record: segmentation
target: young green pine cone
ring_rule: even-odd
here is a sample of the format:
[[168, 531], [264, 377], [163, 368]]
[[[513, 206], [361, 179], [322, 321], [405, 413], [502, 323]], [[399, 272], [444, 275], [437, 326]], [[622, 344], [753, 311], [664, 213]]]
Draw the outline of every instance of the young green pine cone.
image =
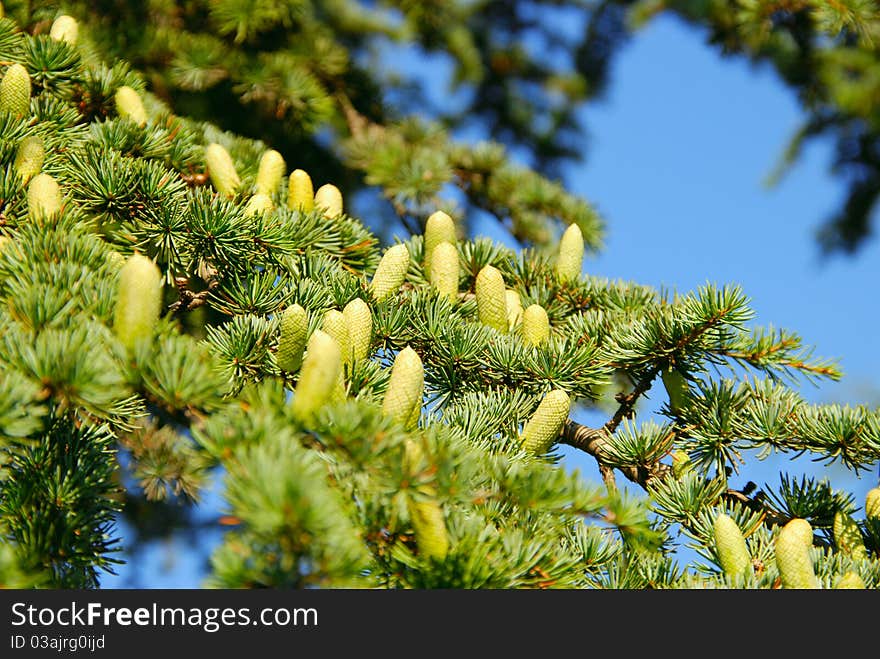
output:
[[433, 250], [440, 244], [445, 242], [455, 246], [457, 239], [456, 231], [454, 222], [450, 216], [442, 211], [437, 211], [428, 217], [425, 227], [424, 238], [424, 269], [429, 279], [432, 277], [431, 266], [433, 254]]
[[873, 519], [880, 518], [880, 487], [874, 488], [868, 491], [866, 498], [865, 509], [866, 517]]
[[114, 331], [123, 345], [131, 351], [140, 340], [151, 338], [160, 313], [162, 298], [162, 276], [160, 270], [150, 258], [136, 253], [128, 258], [119, 273], [116, 304], [114, 314]]
[[244, 215], [249, 217], [256, 215], [270, 212], [274, 209], [274, 205], [271, 199], [267, 194], [259, 193], [250, 198], [244, 210]]
[[839, 551], [856, 559], [862, 559], [867, 558], [867, 551], [858, 525], [852, 517], [838, 510], [834, 515], [833, 530], [833, 534], [836, 546]]
[[405, 280], [410, 262], [409, 252], [405, 244], [401, 243], [387, 249], [378, 265], [370, 285], [371, 292], [376, 301], [381, 301], [398, 290]]
[[341, 193], [335, 185], [329, 184], [324, 184], [316, 192], [314, 198], [314, 208], [323, 209], [322, 215], [326, 218], [331, 219], [340, 216], [343, 211], [343, 201]]
[[751, 557], [741, 530], [733, 519], [724, 513], [720, 513], [715, 519], [714, 526], [714, 535], [717, 553], [721, 566], [728, 577], [733, 578], [750, 573], [752, 569]]
[[31, 89], [30, 77], [25, 67], [20, 64], [16, 63], [8, 67], [0, 83], [0, 111], [6, 112], [14, 116], [20, 117], [27, 116], [29, 112]]
[[298, 370], [302, 362], [303, 353], [306, 343], [308, 331], [308, 315], [304, 308], [297, 304], [293, 304], [286, 308], [280, 319], [280, 335], [276, 357], [277, 364], [281, 370], [292, 373]]
[[342, 357], [343, 364], [351, 363], [351, 350], [347, 322], [343, 313], [337, 310], [328, 310], [324, 316], [321, 329], [335, 340], [339, 346]]
[[503, 333], [507, 332], [508, 326], [508, 315], [506, 301], [506, 291], [504, 281], [500, 271], [490, 265], [486, 265], [479, 272], [476, 279], [475, 288], [479, 319], [481, 323]]
[[277, 190], [286, 171], [286, 164], [281, 154], [277, 150], [270, 149], [263, 153], [260, 162], [255, 185], [257, 194], [262, 194], [270, 196]]
[[128, 86], [122, 86], [117, 89], [114, 97], [117, 113], [120, 117], [130, 120], [139, 126], [144, 126], [147, 122], [147, 115], [140, 96], [137, 91]]
[[676, 479], [680, 479], [689, 471], [693, 468], [689, 455], [684, 450], [676, 449], [672, 455], [672, 465], [673, 475]]
[[73, 17], [66, 15], [61, 15], [56, 18], [51, 27], [50, 32], [50, 38], [59, 41], [65, 42], [72, 46], [76, 44], [78, 33], [78, 26], [77, 22]]
[[15, 171], [25, 184], [35, 175], [39, 173], [43, 165], [45, 154], [42, 139], [33, 135], [22, 140], [17, 149], [14, 164]]
[[681, 372], [674, 368], [668, 367], [662, 371], [661, 377], [669, 399], [669, 403], [671, 411], [676, 414], [680, 413], [685, 403], [688, 387], [687, 381]]
[[563, 279], [578, 279], [581, 274], [582, 264], [584, 253], [584, 242], [582, 233], [579, 227], [575, 224], [571, 224], [564, 233], [561, 239], [558, 254], [556, 265], [556, 272], [559, 277]]
[[523, 309], [520, 296], [517, 292], [511, 289], [505, 289], [505, 297], [508, 320], [508, 330], [513, 331], [522, 319]]
[[432, 264], [430, 272], [430, 282], [437, 290], [440, 296], [446, 298], [453, 303], [457, 300], [459, 277], [459, 259], [458, 252], [455, 246], [448, 242], [442, 242], [435, 246], [433, 250]]
[[321, 330], [315, 330], [309, 339], [305, 357], [300, 370], [299, 380], [295, 389], [292, 410], [295, 417], [306, 422], [316, 411], [329, 402], [333, 396], [343, 369], [340, 348], [336, 341]]
[[813, 537], [813, 531], [812, 527], [807, 520], [800, 518], [792, 518], [786, 525], [791, 534], [795, 535], [800, 538], [803, 544], [807, 547], [812, 547], [814, 538]]
[[369, 306], [361, 298], [353, 298], [344, 308], [342, 312], [346, 323], [353, 361], [358, 361], [369, 357], [372, 339], [372, 316]]
[[28, 213], [30, 220], [38, 220], [52, 216], [60, 210], [62, 201], [60, 187], [53, 177], [42, 172], [33, 177], [30, 181], [27, 193]]
[[417, 501], [410, 499], [407, 504], [410, 515], [417, 547], [421, 555], [437, 560], [442, 560], [447, 556], [449, 545], [448, 534], [442, 508], [435, 499]]
[[533, 414], [526, 423], [521, 434], [521, 445], [526, 452], [532, 455], [540, 455], [548, 451], [557, 439], [570, 411], [570, 398], [565, 391], [557, 389], [551, 391], [546, 394]]
[[537, 304], [532, 304], [523, 312], [522, 317], [521, 332], [526, 342], [534, 346], [540, 345], [548, 341], [550, 333], [549, 317], [543, 307]]
[[404, 425], [410, 423], [414, 409], [421, 408], [424, 384], [424, 371], [422, 361], [416, 352], [411, 347], [406, 347], [397, 354], [393, 364], [387, 390], [382, 403], [382, 412]]
[[290, 174], [288, 184], [288, 196], [287, 207], [291, 210], [299, 210], [303, 212], [310, 212], [314, 207], [314, 194], [312, 181], [308, 173], [301, 169], [296, 169]]
[[866, 589], [866, 585], [860, 576], [860, 575], [853, 571], [845, 573], [835, 587], [835, 589]]
[[215, 188], [219, 194], [228, 198], [234, 197], [240, 184], [240, 180], [230, 155], [222, 145], [213, 142], [205, 149], [205, 161], [208, 173]]
[[819, 589], [820, 585], [814, 571], [810, 555], [810, 548], [805, 544], [803, 528], [798, 526], [792, 527], [790, 522], [781, 529], [775, 543], [776, 562], [781, 578], [783, 587], [787, 589]]
[[[441, 560], [445, 557], [448, 550], [448, 536], [441, 505], [435, 500], [436, 492], [435, 487], [428, 485], [419, 486], [420, 497], [407, 499], [407, 504], [419, 553], [425, 556]], [[421, 446], [411, 439], [406, 439], [404, 445], [404, 467], [407, 473], [414, 474], [423, 458], [424, 454]], [[421, 408], [417, 404], [416, 409]]]

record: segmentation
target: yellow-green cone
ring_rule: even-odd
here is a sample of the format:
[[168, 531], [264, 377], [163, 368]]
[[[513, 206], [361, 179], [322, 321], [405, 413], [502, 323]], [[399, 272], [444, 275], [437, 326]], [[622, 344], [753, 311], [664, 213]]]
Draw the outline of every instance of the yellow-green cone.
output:
[[50, 38], [59, 41], [65, 42], [72, 46], [76, 44], [78, 33], [78, 26], [77, 22], [73, 17], [66, 15], [61, 15], [56, 18], [51, 27], [50, 32]]
[[526, 452], [532, 455], [540, 455], [546, 452], [555, 443], [568, 416], [570, 408], [570, 398], [566, 392], [557, 389], [551, 391], [546, 394], [533, 414], [526, 423], [521, 434], [521, 445]]
[[270, 212], [274, 209], [274, 205], [271, 199], [267, 194], [259, 193], [251, 197], [245, 207], [244, 212], [245, 216], [252, 216], [265, 213]]
[[426, 221], [424, 236], [424, 269], [430, 280], [431, 276], [431, 266], [433, 254], [433, 250], [440, 244], [445, 242], [455, 246], [457, 240], [457, 236], [454, 222], [450, 216], [442, 211], [435, 211]]
[[549, 339], [550, 333], [550, 325], [548, 316], [543, 307], [537, 304], [533, 304], [524, 310], [522, 317], [521, 332], [526, 342], [534, 346], [540, 345], [544, 343]]
[[835, 587], [835, 589], [866, 589], [866, 584], [856, 572], [851, 571], [846, 573], [845, 573]]
[[[425, 556], [441, 560], [445, 557], [448, 550], [449, 541], [442, 508], [435, 498], [436, 494], [435, 488], [430, 485], [423, 485], [419, 487], [420, 494], [431, 498], [418, 497], [408, 499], [407, 504], [419, 553]], [[410, 438], [405, 441], [404, 465], [407, 473], [414, 474], [417, 467], [423, 456], [422, 448]]]
[[119, 272], [116, 303], [114, 314], [114, 331], [122, 344], [131, 349], [141, 340], [151, 338], [161, 311], [162, 291], [162, 276], [160, 270], [150, 258], [140, 254], [134, 254], [128, 258]]
[[292, 373], [299, 369], [302, 362], [303, 353], [306, 343], [308, 331], [308, 315], [304, 308], [298, 304], [292, 304], [282, 314], [280, 322], [280, 335], [276, 357], [277, 365], [284, 371]]
[[107, 252], [105, 257], [105, 261], [111, 265], [115, 269], [119, 269], [126, 263], [126, 259], [119, 251], [111, 250]]
[[10, 245], [12, 241], [9, 237], [0, 235], [0, 253], [1, 255], [4, 249], [5, 249], [7, 245]]
[[833, 534], [837, 550], [856, 559], [862, 559], [867, 558], [867, 553], [860, 530], [855, 520], [850, 516], [839, 511], [835, 513], [833, 525]]
[[331, 400], [343, 369], [340, 349], [336, 341], [321, 330], [315, 330], [309, 339], [305, 357], [300, 370], [299, 380], [296, 386], [292, 408], [293, 415], [304, 421], [309, 419], [315, 412]]
[[678, 449], [673, 452], [672, 457], [672, 462], [673, 476], [678, 479], [680, 479], [689, 471], [693, 468], [689, 455], [685, 451]]
[[277, 150], [270, 149], [263, 153], [260, 162], [255, 185], [257, 194], [262, 194], [270, 196], [276, 192], [286, 172], [286, 164], [281, 154]]
[[432, 264], [430, 272], [430, 282], [437, 290], [440, 296], [446, 298], [451, 302], [456, 302], [458, 294], [459, 272], [459, 259], [458, 252], [455, 246], [448, 242], [442, 242], [434, 247]]
[[681, 372], [673, 368], [667, 368], [662, 371], [661, 375], [663, 383], [669, 398], [669, 405], [672, 412], [677, 414], [682, 410], [685, 403], [688, 390], [688, 385], [686, 379]]
[[876, 488], [869, 490], [866, 496], [865, 511], [867, 518], [875, 519], [880, 518], [880, 487]]
[[442, 508], [436, 500], [423, 500], [415, 501], [411, 499], [407, 502], [416, 542], [420, 554], [437, 560], [442, 560], [447, 556], [449, 545], [448, 534]]
[[798, 536], [806, 547], [812, 547], [814, 538], [813, 537], [813, 529], [807, 520], [800, 518], [792, 518], [786, 525], [790, 533]]
[[40, 172], [44, 161], [45, 152], [42, 139], [33, 135], [22, 140], [17, 149], [14, 164], [15, 171], [21, 179], [23, 183], [27, 183], [32, 177]]
[[406, 347], [397, 354], [393, 364], [387, 390], [382, 405], [382, 410], [384, 414], [393, 418], [403, 425], [409, 424], [413, 414], [413, 410], [421, 407], [424, 384], [424, 371], [422, 361], [416, 352], [411, 347]]
[[[352, 352], [351, 350], [347, 322], [343, 313], [337, 310], [328, 310], [325, 314], [322, 324], [322, 330], [336, 342], [339, 347], [343, 365], [351, 363]], [[339, 373], [333, 391], [331, 399], [334, 401], [340, 401], [346, 398], [346, 391], [343, 368]]]
[[558, 276], [563, 279], [578, 279], [581, 274], [582, 265], [584, 253], [584, 242], [582, 233], [579, 227], [575, 224], [571, 224], [564, 233], [561, 239], [556, 264], [556, 271]]
[[314, 208], [323, 209], [322, 213], [325, 218], [331, 219], [337, 217], [343, 213], [343, 201], [341, 193], [335, 185], [331, 184], [324, 184], [315, 192], [314, 201]]
[[717, 555], [724, 571], [731, 579], [752, 572], [751, 557], [741, 530], [733, 519], [724, 513], [720, 513], [714, 520], [714, 535]]
[[350, 363], [351, 353], [347, 322], [342, 312], [330, 309], [326, 312], [323, 319], [321, 329], [335, 340], [340, 347], [343, 363]]
[[485, 265], [477, 275], [475, 286], [476, 298], [478, 309], [478, 315], [481, 323], [503, 333], [508, 331], [508, 317], [506, 299], [506, 289], [502, 275], [497, 269], [490, 265]]
[[359, 298], [354, 298], [344, 308], [342, 312], [346, 323], [351, 350], [351, 356], [354, 361], [365, 359], [370, 355], [370, 351], [373, 331], [372, 326], [372, 315], [369, 307], [365, 301]]
[[121, 117], [130, 120], [139, 126], [144, 126], [147, 121], [147, 115], [140, 96], [137, 91], [128, 86], [120, 86], [116, 92], [114, 97], [117, 114]]
[[775, 543], [776, 564], [779, 571], [783, 587], [787, 589], [817, 589], [821, 586], [815, 574], [810, 555], [810, 550], [804, 541], [803, 529], [791, 526], [791, 521], [781, 529]]
[[30, 77], [25, 67], [20, 64], [16, 63], [8, 67], [0, 83], [0, 111], [7, 112], [18, 117], [28, 116], [29, 112], [31, 89]]
[[221, 144], [213, 143], [205, 149], [205, 161], [208, 173], [215, 188], [219, 194], [228, 198], [234, 197], [240, 184], [240, 180], [231, 157], [227, 150]]
[[398, 290], [405, 280], [410, 262], [409, 252], [405, 244], [401, 243], [387, 249], [379, 263], [370, 285], [371, 292], [376, 301], [381, 301]]
[[60, 210], [62, 200], [60, 188], [54, 178], [47, 174], [41, 173], [33, 177], [30, 181], [27, 192], [28, 214], [31, 221], [49, 217]]
[[511, 332], [522, 320], [523, 309], [520, 296], [517, 292], [511, 289], [506, 289], [505, 294], [506, 305], [508, 320], [508, 328]]
[[289, 175], [288, 188], [288, 196], [287, 207], [291, 210], [299, 210], [303, 212], [310, 212], [314, 207], [314, 194], [312, 181], [308, 173], [301, 169], [296, 169]]

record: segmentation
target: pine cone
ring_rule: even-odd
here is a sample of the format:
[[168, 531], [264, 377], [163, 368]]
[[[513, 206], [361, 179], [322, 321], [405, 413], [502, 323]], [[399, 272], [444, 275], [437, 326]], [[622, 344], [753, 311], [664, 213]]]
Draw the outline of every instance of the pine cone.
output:
[[441, 296], [446, 298], [453, 303], [457, 300], [459, 280], [459, 259], [458, 252], [454, 245], [448, 242], [441, 242], [432, 249], [432, 262], [430, 273], [430, 282], [437, 290]]
[[372, 313], [366, 302], [359, 298], [354, 298], [344, 308], [342, 312], [346, 323], [351, 350], [352, 360], [357, 361], [369, 357], [372, 340]]
[[550, 334], [550, 328], [549, 319], [547, 314], [543, 307], [537, 304], [532, 304], [522, 313], [521, 330], [522, 334], [526, 342], [534, 346], [537, 346], [547, 342]]
[[397, 354], [393, 364], [387, 390], [382, 405], [383, 413], [393, 418], [402, 424], [409, 424], [413, 415], [413, 410], [421, 407], [424, 385], [424, 371], [422, 361], [416, 352], [411, 347], [406, 347]]
[[331, 400], [342, 372], [342, 362], [340, 349], [336, 341], [321, 330], [315, 330], [310, 338], [295, 390], [292, 408], [293, 414], [302, 421], [306, 421], [319, 409]]
[[579, 279], [581, 275], [582, 264], [584, 253], [584, 242], [582, 233], [579, 227], [575, 224], [571, 224], [564, 233], [560, 242], [556, 266], [556, 271], [558, 276], [563, 279]]
[[282, 313], [280, 324], [280, 335], [276, 357], [279, 368], [287, 372], [296, 372], [302, 363], [302, 356], [306, 343], [308, 331], [308, 315], [304, 308], [297, 304], [293, 304]]
[[374, 275], [370, 286], [372, 294], [377, 301], [381, 301], [398, 290], [405, 280], [410, 262], [409, 252], [405, 244], [400, 243], [387, 249], [380, 261]]
[[500, 271], [490, 265], [485, 265], [477, 275], [475, 286], [479, 318], [481, 323], [493, 328], [502, 333], [507, 332], [508, 326], [508, 319], [505, 284]]
[[22, 140], [18, 147], [13, 167], [25, 185], [32, 177], [40, 172], [44, 162], [45, 152], [42, 139], [33, 135]]
[[119, 274], [116, 303], [114, 314], [114, 331], [121, 342], [131, 351], [140, 340], [151, 338], [161, 311], [162, 292], [162, 276], [160, 270], [150, 258], [136, 253], [127, 259]]
[[329, 184], [324, 184], [316, 192], [314, 198], [314, 208], [323, 209], [322, 213], [325, 218], [331, 219], [342, 215], [343, 211], [343, 199], [340, 191], [335, 185]]
[[257, 177], [255, 183], [256, 193], [271, 196], [277, 190], [286, 171], [286, 164], [282, 156], [278, 151], [270, 149], [263, 153], [260, 160]]
[[533, 455], [540, 455], [546, 452], [555, 442], [559, 435], [563, 425], [567, 419], [570, 409], [570, 398], [565, 391], [557, 389], [549, 392], [544, 396], [537, 409], [526, 423], [521, 434], [521, 445], [526, 452]]
[[749, 573], [752, 569], [751, 557], [742, 532], [734, 520], [724, 513], [719, 513], [716, 517], [714, 523], [714, 535], [717, 555], [724, 571], [731, 579]]
[[289, 175], [288, 188], [288, 194], [287, 207], [291, 210], [299, 210], [306, 213], [312, 211], [314, 207], [314, 194], [312, 181], [308, 173], [301, 169], [296, 169]]
[[137, 91], [128, 86], [122, 86], [117, 89], [114, 97], [116, 109], [119, 116], [130, 120], [139, 126], [144, 126], [147, 121], [147, 115], [140, 96]]
[[9, 66], [0, 82], [0, 111], [4, 111], [14, 116], [20, 117], [29, 116], [31, 89], [30, 77], [25, 67], [20, 64], [16, 63]]
[[240, 180], [230, 155], [222, 145], [213, 142], [205, 149], [205, 160], [208, 173], [215, 188], [219, 194], [228, 198], [234, 197], [240, 184]]

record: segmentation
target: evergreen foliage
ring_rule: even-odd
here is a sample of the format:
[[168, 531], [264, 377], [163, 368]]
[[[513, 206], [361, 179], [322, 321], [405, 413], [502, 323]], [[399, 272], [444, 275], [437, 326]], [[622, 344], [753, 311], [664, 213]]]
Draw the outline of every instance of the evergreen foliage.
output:
[[[708, 285], [680, 296], [571, 271], [573, 234], [596, 246], [599, 223], [590, 207], [536, 173], [512, 167], [498, 146], [453, 144], [436, 125], [363, 123], [348, 141], [350, 156], [405, 214], [426, 218], [441, 209], [439, 182], [466, 182], [468, 197], [509, 219], [512, 232], [535, 247], [515, 250], [482, 237], [448, 236], [433, 247], [432, 272], [440, 244], [457, 252], [458, 288], [438, 291], [425, 267], [427, 238], [418, 230], [387, 248], [344, 204], [309, 202], [308, 164], [284, 155], [297, 177], [264, 160], [277, 145], [244, 137], [178, 113], [148, 89], [147, 79], [122, 60], [108, 66], [100, 52], [118, 3], [98, 3], [107, 24], [84, 12], [82, 25], [45, 35], [60, 13], [41, 3], [11, 4], [0, 23], [0, 76], [23, 67], [32, 83], [24, 116], [16, 101], [0, 110], [0, 464], [0, 584], [92, 588], [118, 559], [120, 510], [134, 527], [148, 534], [152, 512], [169, 505], [198, 505], [210, 474], [222, 474], [225, 534], [211, 557], [209, 585], [228, 587], [568, 588], [880, 587], [880, 536], [875, 495], [862, 506], [829, 484], [783, 474], [777, 489], [735, 491], [728, 477], [769, 452], [804, 453], [860, 471], [880, 461], [880, 412], [862, 407], [807, 404], [792, 388], [792, 380], [841, 377], [835, 364], [814, 357], [793, 331], [755, 327], [749, 301], [740, 287]], [[326, 17], [307, 2], [259, 3], [225, 1], [187, 4], [184, 25], [206, 21], [212, 31], [189, 34], [194, 48], [179, 48], [180, 28], [147, 21], [149, 40], [173, 60], [169, 68], [149, 76], [153, 89], [165, 78], [196, 91], [224, 81], [247, 102], [274, 109], [289, 129], [308, 133], [332, 114], [324, 84], [342, 79], [354, 93], [363, 82], [325, 26], [382, 28], [381, 16], [340, 1]], [[441, 37], [467, 61], [481, 52], [461, 30], [436, 31], [459, 3], [400, 3], [420, 39]], [[638, 402], [672, 368], [682, 379], [661, 410], [663, 423], [639, 419]], [[592, 484], [558, 464], [560, 443], [595, 457], [605, 482]], [[26, 187], [15, 163], [22, 143], [42, 139], [45, 159]], [[613, 404], [606, 424], [595, 429], [573, 421], [574, 410], [607, 406]], [[680, 531], [705, 561], [681, 567], [673, 556]], [[554, 223], [579, 225], [566, 238], [566, 266], [560, 270]], [[524, 307], [550, 328], [512, 332]], [[117, 47], [148, 42], [119, 22]], [[741, 534], [719, 552], [718, 521]], [[621, 475], [643, 490], [644, 496], [627, 495], [615, 483]], [[124, 10], [155, 12], [167, 3], [148, 2]], [[255, 195], [267, 195], [272, 205], [247, 209]], [[431, 156], [434, 179], [414, 164]], [[824, 540], [833, 536], [845, 521], [846, 543]], [[468, 79], [482, 68], [471, 62], [460, 74]]]
[[[833, 170], [848, 187], [843, 204], [823, 225], [818, 237], [825, 250], [856, 250], [871, 233], [880, 187], [880, 112], [876, 101], [880, 76], [880, 13], [874, 0], [445, 0], [276, 0], [145, 0], [141, 2], [71, 0], [62, 6], [84, 25], [74, 32], [53, 0], [6, 0], [6, 12], [41, 38], [27, 47], [38, 85], [53, 83], [41, 61], [59, 48], [52, 35], [80, 45], [89, 62], [125, 60], [144, 72], [150, 88], [179, 112], [267, 143], [322, 183], [336, 184], [348, 200], [361, 185], [379, 186], [394, 214], [373, 221], [396, 219], [418, 234], [426, 218], [439, 207], [467, 224], [477, 206], [496, 216], [524, 243], [548, 246], [558, 238], [557, 221], [580, 226], [589, 248], [601, 245], [602, 221], [590, 205], [572, 196], [552, 180], [563, 162], [581, 158], [587, 149], [579, 108], [606, 90], [616, 54], [653, 16], [674, 15], [694, 25], [720, 53], [770, 65], [804, 110], [804, 119], [768, 180], [778, 180], [812, 137], [828, 136], [837, 144]], [[419, 71], [388, 72], [383, 63], [405, 49], [415, 49], [449, 65], [449, 104], [423, 93], [428, 81]], [[451, 139], [445, 129], [468, 129], [477, 126], [494, 141], [471, 146]], [[526, 158], [531, 170], [513, 162], [506, 149]], [[0, 44], [15, 39], [8, 31], [0, 35]]]

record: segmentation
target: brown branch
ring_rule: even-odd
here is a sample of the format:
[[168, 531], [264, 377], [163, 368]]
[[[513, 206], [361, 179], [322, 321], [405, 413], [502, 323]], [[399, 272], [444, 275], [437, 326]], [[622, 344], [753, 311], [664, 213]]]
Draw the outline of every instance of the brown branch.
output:
[[[608, 443], [611, 434], [608, 429], [610, 422], [601, 428], [593, 428], [568, 420], [564, 426], [560, 438], [560, 443], [568, 445], [583, 451], [593, 456], [599, 464], [601, 472], [603, 465], [607, 470], [612, 469], [604, 463], [605, 447]], [[617, 468], [630, 481], [637, 484], [646, 489], [651, 480], [657, 478], [665, 478], [672, 470], [671, 466], [658, 462], [652, 465], [629, 465]]]
[[[601, 428], [593, 428], [568, 420], [563, 428], [559, 442], [571, 446], [592, 455], [600, 465], [600, 471], [605, 480], [603, 468], [611, 472], [611, 468], [603, 463], [604, 450], [609, 440], [610, 435], [607, 429], [607, 424]], [[790, 518], [770, 508], [765, 502], [764, 494], [760, 492], [753, 497], [747, 494], [754, 485], [749, 483], [743, 490], [728, 489], [721, 495], [725, 499], [736, 502], [763, 515], [763, 521], [771, 525], [783, 526]], [[640, 486], [646, 491], [652, 482], [662, 481], [673, 473], [672, 466], [658, 462], [650, 465], [628, 465], [617, 468], [630, 481]], [[611, 487], [605, 482], [609, 490], [614, 489], [613, 476]]]
[[357, 139], [363, 136], [368, 129], [383, 129], [385, 128], [371, 121], [356, 109], [349, 98], [340, 85], [337, 90], [335, 95], [350, 132], [353, 137]]

